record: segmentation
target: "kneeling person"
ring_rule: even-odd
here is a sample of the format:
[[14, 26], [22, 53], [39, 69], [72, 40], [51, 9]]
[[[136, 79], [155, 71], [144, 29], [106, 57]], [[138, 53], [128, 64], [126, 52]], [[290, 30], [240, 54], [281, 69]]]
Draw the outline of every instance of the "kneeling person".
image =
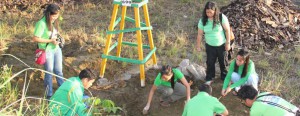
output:
[[207, 85], [208, 84], [204, 84], [200, 86], [199, 87], [199, 93], [194, 97], [190, 100], [189, 100], [185, 106], [182, 116], [211, 116], [215, 113], [217, 114], [228, 115], [228, 112], [225, 106], [216, 98], [211, 96], [212, 90], [211, 86]]
[[300, 113], [298, 108], [282, 98], [272, 94], [268, 92], [258, 93], [258, 92], [255, 88], [250, 85], [245, 85], [239, 90], [237, 95], [243, 100], [246, 106], [251, 107], [250, 112], [250, 116], [300, 116], [299, 112]]
[[51, 115], [61, 115], [76, 116], [74, 115], [83, 116], [90, 115], [87, 111], [86, 105], [84, 104], [83, 99], [84, 89], [88, 89], [92, 84], [95, 80], [95, 76], [90, 69], [85, 69], [80, 72], [80, 73], [78, 77], [72, 77], [70, 78], [62, 84], [51, 98], [50, 104], [49, 106], [49, 110], [51, 110]]

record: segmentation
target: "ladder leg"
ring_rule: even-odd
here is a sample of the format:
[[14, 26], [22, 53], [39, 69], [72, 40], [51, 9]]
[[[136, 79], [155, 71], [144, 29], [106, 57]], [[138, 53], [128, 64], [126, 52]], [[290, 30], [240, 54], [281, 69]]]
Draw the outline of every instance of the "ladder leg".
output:
[[[114, 24], [116, 19], [117, 14], [119, 5], [117, 4], [114, 5], [114, 6], [112, 15], [109, 28], [108, 30], [111, 31], [113, 31]], [[104, 52], [103, 54], [108, 55], [108, 51], [111, 43], [112, 34], [108, 34], [107, 37], [106, 43], [105, 47]], [[106, 66], [106, 64], [107, 58], [103, 58], [101, 62], [100, 73], [99, 77], [100, 76], [102, 78], [103, 78]]]
[[[148, 10], [147, 4], [143, 5], [144, 14], [145, 18], [145, 22], [147, 27], [151, 26], [150, 21]], [[154, 49], [154, 44], [152, 34], [152, 30], [147, 30], [148, 37], [149, 41], [148, 39], [150, 47], [151, 50]], [[157, 64], [156, 54], [154, 52], [152, 55], [153, 64]]]
[[[123, 30], [125, 25], [125, 20], [126, 14], [127, 6], [122, 6], [122, 13], [120, 25], [120, 30]], [[119, 35], [118, 42], [117, 51], [117, 55], [116, 56], [120, 57], [121, 51], [122, 40], [123, 36], [123, 32], [122, 31]]]
[[[143, 42], [142, 44], [141, 30], [137, 30], [136, 33], [137, 31], [137, 38], [138, 46], [138, 50], [139, 60], [143, 60], [143, 47], [142, 49]], [[145, 85], [145, 77], [144, 68], [144, 64], [140, 64], [140, 72], [141, 86], [144, 87]], [[135, 20], [136, 28], [140, 28], [140, 19], [139, 12], [139, 8], [134, 8]]]

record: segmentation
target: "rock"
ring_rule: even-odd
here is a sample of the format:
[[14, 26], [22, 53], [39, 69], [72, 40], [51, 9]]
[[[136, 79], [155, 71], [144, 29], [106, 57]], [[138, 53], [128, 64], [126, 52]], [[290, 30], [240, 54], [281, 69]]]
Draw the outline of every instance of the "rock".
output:
[[187, 68], [188, 72], [190, 72], [194, 78], [195, 81], [200, 80], [205, 81], [206, 71], [205, 73], [205, 68], [199, 65], [194, 63], [194, 64], [188, 66]]
[[127, 73], [123, 73], [125, 74], [122, 74], [121, 80], [127, 80], [131, 79], [131, 74]]
[[183, 59], [179, 65], [179, 67], [186, 67], [190, 65], [189, 60], [190, 59], [184, 59], [184, 61]]
[[97, 81], [97, 85], [100, 87], [106, 86], [110, 84], [110, 82], [105, 78], [99, 78]]
[[180, 67], [176, 68], [179, 69], [184, 75], [185, 76], [191, 76], [191, 75], [188, 71], [186, 67]]

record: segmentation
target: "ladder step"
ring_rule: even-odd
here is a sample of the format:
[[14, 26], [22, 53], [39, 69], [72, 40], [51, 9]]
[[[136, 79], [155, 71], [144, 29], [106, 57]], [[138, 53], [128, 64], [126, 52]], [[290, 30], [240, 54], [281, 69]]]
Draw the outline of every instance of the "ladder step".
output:
[[148, 27], [144, 27], [136, 28], [130, 28], [122, 30], [108, 31], [107, 30], [106, 34], [118, 34], [124, 32], [122, 33], [126, 32], [124, 33], [129, 32], [134, 32], [140, 30], [152, 30], [152, 26]]
[[143, 60], [139, 60], [127, 58], [120, 57], [108, 55], [102, 54], [101, 56], [102, 58], [106, 58], [111, 60], [115, 60], [125, 62], [136, 64], [145, 64], [153, 54], [154, 52], [155, 54], [156, 48], [157, 47], [154, 47]]
[[[132, 0], [133, 4], [132, 2], [131, 7], [132, 7], [138, 8], [148, 3], [148, 0]], [[117, 4], [122, 6], [122, 1], [120, 0], [114, 0], [113, 3], [113, 4]], [[139, 2], [139, 3], [138, 4], [138, 2]]]

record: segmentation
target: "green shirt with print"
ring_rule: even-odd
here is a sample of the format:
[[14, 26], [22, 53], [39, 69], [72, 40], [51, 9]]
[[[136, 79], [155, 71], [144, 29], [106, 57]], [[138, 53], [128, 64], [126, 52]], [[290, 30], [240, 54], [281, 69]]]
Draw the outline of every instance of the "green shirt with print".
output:
[[52, 101], [50, 103], [49, 108], [51, 111], [51, 115], [55, 115], [56, 116], [61, 115], [66, 116], [77, 116], [75, 115], [81, 116], [85, 116], [89, 115], [86, 111], [86, 106], [83, 101], [83, 97], [84, 89], [83, 84], [79, 77], [71, 77], [62, 84], [54, 94], [51, 98]]
[[[257, 99], [253, 104], [250, 110], [250, 116], [294, 116], [296, 115], [292, 113], [287, 111], [287, 110], [280, 108], [274, 105], [270, 105], [270, 104], [263, 102], [257, 100], [260, 100], [267, 101], [275, 103], [285, 107], [289, 109], [293, 112], [297, 112], [295, 111], [299, 110], [297, 107], [285, 100], [277, 96], [273, 95], [266, 95], [268, 96], [263, 96]], [[258, 97], [262, 95], [271, 94], [268, 92], [263, 92], [258, 95]]]
[[204, 92], [199, 92], [196, 96], [189, 100], [187, 104], [185, 105], [184, 110], [182, 116], [212, 116], [215, 114], [213, 113], [222, 114], [226, 109], [226, 108], [218, 99], [214, 97], [209, 95], [208, 93]]
[[[156, 78], [154, 82], [154, 85], [157, 86], [163, 85], [164, 86], [171, 87], [171, 82], [169, 81], [164, 81], [161, 77], [161, 73], [159, 73]], [[179, 78], [179, 80], [183, 78], [184, 76], [180, 71], [179, 69], [174, 69], [176, 68], [172, 69], [173, 74], [174, 78], [174, 81], [177, 82], [178, 80]]]
[[[34, 35], [34, 36], [38, 37], [42, 39], [50, 39], [51, 34], [52, 32], [48, 30], [46, 19], [46, 17], [44, 17], [38, 21], [35, 26]], [[49, 43], [47, 46], [47, 49], [46, 46], [47, 43], [38, 43], [39, 48], [44, 49], [46, 48], [46, 51], [50, 50], [54, 50], [59, 47], [57, 46], [59, 45], [54, 45], [53, 43]], [[53, 28], [54, 30], [56, 29], [54, 28]]]
[[[231, 86], [230, 84], [230, 88], [233, 88], [238, 87], [246, 83], [250, 75], [255, 74], [257, 74], [255, 70], [255, 66], [252, 60], [249, 60], [248, 70], [246, 76], [241, 78], [240, 80], [235, 83], [234, 82]], [[230, 82], [232, 77], [231, 76], [234, 71], [235, 66], [236, 62], [236, 58], [235, 60], [231, 62], [228, 73], [227, 74], [224, 81], [223, 85], [223, 89], [226, 89], [228, 86], [229, 82]], [[243, 71], [244, 65], [246, 64], [244, 64], [238, 67], [238, 74], [241, 75]]]
[[[221, 24], [220, 23], [215, 25], [214, 29], [213, 26], [213, 20], [208, 19], [205, 26], [203, 25], [202, 20], [203, 19], [200, 19], [198, 25], [198, 27], [199, 29], [204, 31], [204, 35], [206, 43], [211, 46], [220, 46], [226, 42], [226, 39], [224, 31]], [[222, 24], [223, 24], [227, 23], [229, 26], [229, 22], [227, 17], [223, 14], [222, 15]]]

